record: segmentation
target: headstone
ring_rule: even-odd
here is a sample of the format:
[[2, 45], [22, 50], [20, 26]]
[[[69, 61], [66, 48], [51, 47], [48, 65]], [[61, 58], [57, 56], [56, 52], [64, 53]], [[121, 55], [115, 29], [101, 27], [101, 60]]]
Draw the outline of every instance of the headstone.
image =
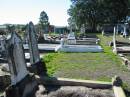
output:
[[114, 27], [113, 40], [113, 51], [116, 52], [117, 51], [116, 48], [116, 28]]
[[65, 46], [64, 45], [64, 39], [62, 37], [60, 43], [61, 47]]
[[123, 31], [123, 35], [126, 39], [126, 37], [128, 34], [126, 30], [126, 25], [124, 23]]
[[7, 41], [6, 45], [7, 51], [7, 56], [9, 67], [11, 74], [11, 85], [15, 85], [21, 81], [21, 80], [25, 78], [25, 75], [26, 77], [29, 73], [27, 70], [26, 66], [24, 53], [22, 41], [20, 37], [20, 36], [17, 35], [17, 33], [13, 32], [7, 37], [6, 43]]
[[30, 58], [30, 62], [31, 64], [29, 68], [28, 66], [29, 71], [31, 72], [39, 75], [40, 74], [45, 74], [46, 76], [46, 72], [47, 72], [45, 63], [40, 60], [40, 56], [38, 48], [38, 45], [36, 37], [36, 33], [35, 28], [32, 22], [31, 21], [28, 25], [27, 29], [28, 37], [29, 46]]
[[104, 32], [104, 28], [102, 31], [102, 35], [103, 37], [105, 33]]
[[85, 34], [85, 25], [83, 24], [81, 28], [81, 33], [84, 34]]
[[37, 40], [36, 37], [36, 32], [34, 26], [32, 22], [30, 22], [27, 28], [28, 32], [28, 38], [29, 44], [30, 58], [30, 63], [33, 64], [34, 64], [40, 61], [40, 57], [39, 53]]
[[68, 40], [68, 44], [76, 44], [76, 40], [74, 32], [70, 32], [68, 35], [67, 40]]

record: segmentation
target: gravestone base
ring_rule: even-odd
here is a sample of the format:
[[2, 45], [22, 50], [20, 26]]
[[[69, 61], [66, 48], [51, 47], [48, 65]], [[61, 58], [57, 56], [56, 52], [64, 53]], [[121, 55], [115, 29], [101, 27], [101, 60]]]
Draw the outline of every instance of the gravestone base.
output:
[[46, 66], [44, 62], [40, 60], [40, 61], [34, 64], [31, 64], [28, 68], [28, 70], [32, 73], [36, 74], [37, 75], [48, 75], [46, 74], [47, 72]]
[[38, 84], [36, 80], [35, 79], [34, 75], [27, 75], [25, 78], [15, 85], [12, 85], [8, 87], [7, 88], [5, 91], [5, 97], [26, 97], [32, 94], [34, 90], [35, 91], [37, 88]]

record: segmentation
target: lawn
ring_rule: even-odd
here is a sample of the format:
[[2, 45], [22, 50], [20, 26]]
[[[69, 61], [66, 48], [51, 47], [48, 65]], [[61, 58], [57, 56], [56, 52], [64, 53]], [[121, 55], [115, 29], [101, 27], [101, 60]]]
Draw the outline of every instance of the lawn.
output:
[[111, 78], [115, 76], [116, 75], [120, 76], [123, 80], [123, 82], [129, 87], [126, 87], [130, 89], [130, 71], [128, 71], [126, 67], [122, 65], [121, 59], [116, 55], [112, 52], [112, 48], [108, 46], [109, 41], [112, 40], [112, 37], [104, 37], [99, 34], [100, 35], [96, 35], [101, 39], [101, 42], [100, 43], [104, 50], [104, 52], [100, 53], [55, 53], [47, 54], [44, 58], [45, 63], [46, 61], [47, 70], [48, 68], [48, 73], [50, 76], [59, 77], [71, 78], [82, 79], [98, 80], [103, 81], [111, 81]]

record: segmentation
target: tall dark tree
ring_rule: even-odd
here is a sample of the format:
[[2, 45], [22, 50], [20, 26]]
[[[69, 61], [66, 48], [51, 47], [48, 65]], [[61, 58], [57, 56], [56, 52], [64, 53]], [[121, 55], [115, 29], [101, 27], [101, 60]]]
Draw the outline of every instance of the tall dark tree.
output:
[[71, 0], [72, 4], [69, 10], [68, 9], [68, 14], [69, 14], [71, 18], [73, 18], [77, 26], [80, 28], [82, 24], [91, 26], [92, 30], [95, 31], [97, 26], [97, 25], [105, 23], [117, 23], [123, 21], [125, 19], [128, 12], [128, 0]]
[[44, 11], [43, 10], [40, 14], [39, 22], [39, 26], [41, 30], [40, 31], [42, 34], [45, 33], [49, 32], [48, 31], [49, 23], [49, 19], [47, 13]]

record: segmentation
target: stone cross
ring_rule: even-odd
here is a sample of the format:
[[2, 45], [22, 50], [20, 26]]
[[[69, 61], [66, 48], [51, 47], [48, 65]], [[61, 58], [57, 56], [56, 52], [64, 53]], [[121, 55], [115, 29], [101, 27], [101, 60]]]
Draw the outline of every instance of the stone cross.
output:
[[25, 59], [23, 46], [21, 37], [15, 32], [13, 32], [9, 35], [8, 36], [6, 42], [7, 58], [9, 66], [9, 67], [11, 74], [11, 85], [16, 85], [18, 83], [28, 75], [30, 73], [27, 71]]
[[114, 47], [113, 51], [116, 52], [117, 51], [116, 48], [116, 28], [114, 27], [113, 40], [113, 47]]
[[28, 35], [29, 48], [30, 52], [30, 63], [33, 64], [34, 64], [40, 61], [40, 55], [39, 54], [38, 45], [36, 37], [36, 33], [35, 28], [32, 22], [31, 21], [28, 25], [27, 29]]

